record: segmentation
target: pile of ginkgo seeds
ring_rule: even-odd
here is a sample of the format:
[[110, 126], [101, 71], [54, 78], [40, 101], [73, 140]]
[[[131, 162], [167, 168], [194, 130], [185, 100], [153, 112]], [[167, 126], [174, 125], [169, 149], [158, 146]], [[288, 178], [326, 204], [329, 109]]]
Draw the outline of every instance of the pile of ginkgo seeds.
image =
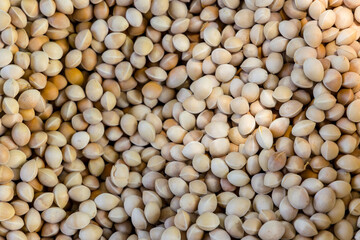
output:
[[0, 0], [0, 240], [186, 240], [229, 240], [234, 239], [293, 240], [360, 240], [360, 41], [360, 0]]

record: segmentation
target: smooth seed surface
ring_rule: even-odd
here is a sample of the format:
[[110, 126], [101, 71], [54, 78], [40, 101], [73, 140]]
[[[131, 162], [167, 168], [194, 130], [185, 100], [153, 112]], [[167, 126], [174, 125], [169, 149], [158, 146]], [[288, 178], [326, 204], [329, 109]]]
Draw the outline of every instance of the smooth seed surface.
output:
[[360, 80], [359, 39], [360, 3], [354, 0], [221, 0], [171, 0], [0, 0], [0, 239], [102, 239], [152, 239], [156, 240], [205, 239], [218, 240], [251, 239], [359, 239], [360, 191], [359, 125], [360, 119]]

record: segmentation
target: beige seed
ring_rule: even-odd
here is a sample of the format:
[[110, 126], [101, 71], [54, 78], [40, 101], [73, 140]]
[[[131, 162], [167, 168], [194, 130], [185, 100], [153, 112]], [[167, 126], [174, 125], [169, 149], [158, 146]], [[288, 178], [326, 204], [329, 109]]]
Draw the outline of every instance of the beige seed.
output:
[[190, 46], [190, 42], [188, 38], [183, 34], [177, 34], [173, 37], [172, 41], [175, 49], [181, 52], [185, 52], [189, 50]]
[[322, 37], [322, 33], [320, 29], [320, 28], [315, 25], [311, 25], [309, 26], [305, 26], [303, 33], [303, 36], [306, 43], [310, 46], [314, 48], [318, 47], [321, 43]]
[[256, 134], [256, 139], [259, 145], [264, 149], [269, 149], [272, 147], [273, 143], [273, 136], [271, 132], [268, 128], [261, 126], [257, 129]]
[[335, 97], [328, 93], [324, 93], [315, 98], [314, 105], [319, 109], [324, 110], [328, 110], [332, 108], [335, 105], [336, 101]]
[[20, 171], [20, 176], [22, 180], [26, 182], [30, 182], [32, 180], [36, 177], [38, 172], [38, 168], [35, 160], [29, 160], [23, 165]]
[[156, 134], [154, 126], [150, 123], [146, 121], [140, 121], [138, 125], [138, 130], [141, 137], [146, 141], [151, 143], [151, 142], [155, 141]]
[[296, 123], [292, 129], [292, 133], [294, 136], [298, 136], [298, 137], [302, 136], [306, 136], [310, 134], [314, 129], [316, 125], [317, 124], [312, 121], [308, 120], [304, 120]]
[[310, 237], [315, 236], [318, 232], [314, 223], [304, 216], [299, 216], [294, 222], [294, 226], [296, 230], [296, 231], [305, 236]]
[[14, 173], [11, 168], [8, 167], [4, 165], [1, 165], [0, 167], [0, 171], [1, 175], [0, 180], [1, 184], [5, 184], [9, 182], [13, 179], [14, 175]]
[[348, 172], [352, 172], [358, 170], [360, 167], [360, 159], [357, 158], [357, 157], [350, 155], [345, 155], [341, 157], [335, 163], [341, 168]]
[[239, 217], [243, 217], [250, 209], [251, 204], [250, 200], [244, 197], [235, 197], [237, 198], [232, 198], [228, 203], [226, 207], [226, 214], [229, 215], [235, 215]]
[[249, 9], [243, 9], [239, 11], [238, 11], [234, 18], [236, 25], [242, 28], [249, 28], [253, 26], [254, 22], [254, 12]]
[[11, 135], [15, 143], [19, 146], [24, 146], [30, 141], [31, 133], [29, 129], [25, 124], [21, 123], [16, 123], [18, 124], [15, 124], [11, 132]]
[[360, 120], [360, 118], [359, 111], [355, 110], [360, 106], [360, 100], [355, 100], [349, 104], [346, 111], [346, 114], [349, 120], [355, 122], [359, 122]]
[[31, 89], [23, 92], [19, 97], [18, 101], [20, 108], [24, 109], [28, 109], [35, 108], [35, 107], [38, 103], [40, 100], [40, 95], [39, 91], [32, 89]]
[[0, 10], [0, 20], [1, 24], [0, 27], [0, 31], [2, 31], [8, 27], [11, 21], [11, 19], [10, 15], [6, 12], [2, 10]]
[[52, 208], [47, 209], [41, 213], [41, 217], [47, 222], [52, 223], [58, 223], [66, 217], [66, 213], [63, 209], [56, 207], [50, 207]]
[[221, 122], [215, 121], [217, 122], [212, 122], [208, 124], [205, 128], [205, 132], [210, 136], [214, 138], [222, 138], [227, 136], [228, 134], [229, 128], [228, 124], [224, 123], [225, 122]]
[[220, 223], [218, 216], [213, 213], [209, 212], [206, 212], [202, 214], [197, 218], [196, 223], [200, 229], [204, 230], [205, 231], [211, 231], [215, 229]]
[[268, 160], [268, 166], [267, 166], [270, 171], [278, 171], [282, 169], [285, 166], [286, 162], [286, 153], [284, 152], [275, 152], [273, 155], [272, 154]]
[[339, 238], [346, 239], [352, 239], [353, 235], [353, 230], [352, 226], [350, 222], [346, 220], [341, 220], [341, 221], [334, 225], [334, 231], [335, 235]]
[[80, 212], [74, 212], [76, 213], [72, 213], [67, 219], [65, 224], [67, 224], [69, 228], [74, 229], [82, 229], [87, 226], [90, 222], [90, 218], [89, 217], [86, 213]]
[[89, 47], [91, 43], [92, 39], [92, 35], [90, 31], [91, 30], [86, 29], [81, 31], [76, 35], [75, 42], [75, 46], [77, 49], [82, 51]]
[[36, 51], [31, 54], [31, 60], [30, 65], [32, 69], [36, 72], [41, 72], [45, 71], [48, 67], [49, 62], [49, 58], [47, 53], [42, 51]]
[[98, 208], [102, 210], [108, 211], [112, 209], [117, 206], [120, 201], [120, 199], [111, 194], [107, 193], [103, 193], [99, 195], [93, 200]]
[[63, 49], [57, 43], [53, 42], [47, 42], [49, 43], [45, 43], [42, 47], [43, 51], [49, 56], [50, 59], [60, 60], [63, 55]]
[[315, 58], [317, 57], [317, 53], [315, 49], [311, 47], [305, 46], [301, 47], [299, 47], [294, 53], [294, 57], [295, 63], [297, 63], [303, 65], [304, 61], [309, 58]]
[[116, 164], [112, 167], [111, 172], [111, 180], [114, 185], [120, 187], [124, 187], [128, 184], [129, 172], [129, 168], [124, 164]]
[[246, 185], [250, 182], [250, 179], [248, 175], [244, 171], [240, 170], [234, 170], [230, 172], [229, 173], [227, 176], [228, 181], [235, 186], [240, 187], [242, 187]]
[[255, 128], [255, 119], [252, 115], [248, 114], [246, 114], [240, 118], [238, 127], [240, 134], [245, 135], [247, 135], [252, 132]]
[[320, 82], [324, 77], [324, 70], [322, 65], [320, 61], [314, 58], [309, 58], [304, 61], [303, 66], [305, 75], [311, 80], [316, 82]]
[[10, 64], [13, 58], [13, 55], [11, 51], [7, 49], [0, 49], [0, 53], [2, 57], [2, 59], [1, 57], [0, 67], [4, 67], [9, 64]]
[[24, 75], [24, 70], [20, 67], [16, 65], [12, 64], [10, 64], [4, 67], [0, 70], [0, 76], [5, 79], [14, 79], [16, 80], [20, 78]]
[[325, 212], [325, 213], [331, 210], [332, 210], [335, 205], [336, 197], [334, 191], [330, 188], [323, 188], [315, 194], [314, 199], [314, 204], [313, 202], [314, 207], [317, 212]]
[[1, 211], [0, 212], [1, 212], [0, 217], [1, 221], [4, 221], [10, 219], [15, 215], [15, 211], [13, 207], [13, 206], [8, 203], [4, 202], [0, 202], [0, 207]]
[[293, 186], [295, 187], [291, 187], [288, 191], [288, 198], [290, 203], [294, 208], [299, 209], [304, 209], [309, 203], [309, 196], [306, 190], [302, 187], [298, 186]]
[[103, 229], [99, 226], [91, 223], [84, 228], [82, 228], [79, 232], [79, 238], [82, 239], [89, 239], [93, 238], [96, 239], [101, 238], [102, 232], [103, 234]]
[[281, 239], [285, 232], [285, 228], [283, 224], [280, 223], [282, 222], [272, 220], [267, 222], [260, 228], [259, 232], [259, 236], [263, 239], [273, 240], [277, 239]]
[[319, 19], [319, 24], [320, 28], [324, 30], [329, 28], [333, 26], [335, 23], [336, 19], [336, 15], [334, 11], [330, 10], [327, 10], [320, 14]]
[[38, 174], [39, 181], [44, 185], [46, 186], [53, 187], [58, 183], [58, 180], [56, 175], [53, 170], [52, 170], [48, 168], [42, 168], [37, 171], [39, 171]]
[[153, 44], [151, 40], [149, 38], [145, 37], [140, 37], [139, 39], [138, 37], [134, 43], [134, 51], [138, 54], [142, 56], [146, 56], [147, 55], [151, 52], [153, 48]]
[[172, 239], [181, 239], [181, 234], [180, 230], [175, 227], [176, 226], [172, 226], [164, 230], [161, 236], [161, 240]]

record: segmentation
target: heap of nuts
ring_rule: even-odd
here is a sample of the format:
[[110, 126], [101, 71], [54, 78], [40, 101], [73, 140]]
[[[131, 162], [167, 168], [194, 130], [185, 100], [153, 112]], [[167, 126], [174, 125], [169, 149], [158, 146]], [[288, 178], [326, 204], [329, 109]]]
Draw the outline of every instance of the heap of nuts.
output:
[[360, 0], [0, 0], [0, 240], [78, 239], [83, 240], [201, 240], [259, 239], [268, 240], [343, 240], [360, 239], [360, 41]]

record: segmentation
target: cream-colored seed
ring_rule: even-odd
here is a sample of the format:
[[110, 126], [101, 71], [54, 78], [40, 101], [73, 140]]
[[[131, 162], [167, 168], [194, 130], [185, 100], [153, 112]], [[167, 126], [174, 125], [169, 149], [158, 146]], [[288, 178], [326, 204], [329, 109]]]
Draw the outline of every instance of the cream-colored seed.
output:
[[72, 214], [67, 218], [65, 224], [67, 224], [69, 228], [74, 229], [82, 229], [87, 226], [90, 222], [90, 220], [89, 216], [85, 213], [80, 212], [76, 212]]
[[264, 149], [269, 149], [272, 147], [273, 143], [273, 136], [271, 132], [268, 128], [261, 126], [257, 129], [256, 134], [256, 139], [259, 145]]
[[288, 195], [289, 201], [292, 206], [297, 209], [304, 209], [309, 203], [309, 196], [306, 190], [302, 187], [298, 186], [293, 186], [295, 187], [291, 187], [288, 191]]
[[294, 224], [295, 230], [305, 236], [312, 237], [310, 236], [315, 236], [318, 232], [315, 225], [311, 220], [306, 217], [300, 216], [302, 217], [298, 217], [294, 222]]
[[226, 211], [227, 215], [235, 215], [239, 217], [242, 217], [249, 211], [251, 203], [249, 199], [242, 197], [238, 197], [230, 200], [226, 207]]
[[334, 232], [336, 236], [345, 239], [352, 239], [353, 235], [352, 226], [350, 222], [346, 220], [342, 220], [336, 224], [334, 228]]
[[78, 50], [84, 50], [90, 46], [92, 39], [92, 35], [90, 31], [91, 30], [85, 29], [78, 33], [75, 38], [75, 45]]
[[358, 170], [360, 167], [360, 160], [356, 157], [352, 155], [344, 155], [337, 160], [336, 164], [341, 168], [348, 172], [352, 172]]
[[316, 82], [320, 82], [324, 77], [324, 72], [323, 67], [320, 61], [314, 58], [309, 58], [304, 61], [303, 66], [305, 75], [311, 80]]
[[272, 220], [267, 222], [261, 227], [259, 231], [259, 235], [261, 238], [262, 239], [281, 239], [285, 232], [285, 228], [283, 224], [281, 222]]
[[356, 107], [360, 105], [360, 101], [358, 100], [354, 100], [354, 101], [350, 103], [348, 107], [347, 106], [346, 114], [349, 120], [355, 122], [359, 122], [360, 120], [360, 116], [356, 110], [354, 110], [358, 108]]
[[94, 199], [95, 204], [96, 204], [99, 209], [108, 211], [116, 207], [120, 200], [118, 198], [111, 194], [104, 193], [102, 194], [101, 194]]
[[47, 42], [49, 43], [45, 43], [42, 47], [43, 51], [47, 53], [50, 59], [53, 59], [58, 60], [62, 58], [63, 54], [63, 49], [57, 43], [53, 42]]
[[142, 56], [146, 56], [147, 55], [151, 52], [153, 48], [153, 44], [149, 38], [145, 37], [143, 37], [136, 39], [136, 41], [134, 43], [134, 51], [138, 54]]
[[9, 26], [11, 21], [11, 17], [6, 11], [2, 10], [0, 10], [0, 16], [1, 22], [0, 29], [1, 31], [8, 27]]
[[238, 126], [240, 134], [245, 135], [246, 135], [252, 132], [255, 128], [255, 119], [252, 115], [248, 114], [247, 114], [243, 116], [239, 119], [239, 126]]
[[45, 71], [48, 67], [49, 62], [49, 58], [47, 53], [42, 51], [36, 51], [31, 54], [31, 60], [30, 65], [32, 69], [36, 72], [41, 72]]
[[11, 63], [12, 59], [13, 59], [13, 55], [11, 51], [8, 49], [0, 49], [0, 53], [3, 57], [1, 58], [0, 67], [3, 67]]
[[1, 212], [0, 217], [1, 221], [3, 221], [7, 220], [11, 218], [15, 215], [15, 211], [13, 207], [8, 203], [4, 202], [0, 202], [0, 206]]
[[304, 121], [300, 121], [293, 126], [292, 130], [292, 134], [295, 136], [306, 136], [310, 134], [314, 129], [316, 125], [315, 123], [309, 120], [302, 120]]
[[322, 37], [322, 33], [319, 27], [315, 25], [311, 25], [309, 26], [305, 26], [303, 34], [305, 42], [310, 46], [316, 48], [314, 47], [318, 47], [321, 43]]
[[12, 130], [11, 134], [14, 141], [18, 146], [25, 146], [30, 140], [30, 135], [31, 133], [29, 129], [25, 124], [21, 123], [16, 123], [18, 124], [15, 124]]
[[199, 227], [201, 229], [207, 231], [211, 231], [215, 229], [220, 223], [218, 216], [213, 213], [208, 212], [204, 212], [206, 213], [201, 214], [197, 220], [196, 223]]
[[66, 212], [62, 209], [57, 207], [53, 207], [46, 210], [41, 213], [42, 218], [47, 222], [52, 223], [57, 223], [64, 219], [66, 215]]
[[93, 224], [89, 223], [91, 224], [88, 225], [84, 228], [80, 230], [79, 234], [79, 238], [81, 239], [100, 238], [103, 232], [103, 230], [100, 226]]
[[41, 168], [40, 170], [39, 168], [38, 177], [40, 182], [46, 186], [53, 187], [58, 183], [58, 180], [56, 175], [53, 170], [52, 170], [48, 168]]

